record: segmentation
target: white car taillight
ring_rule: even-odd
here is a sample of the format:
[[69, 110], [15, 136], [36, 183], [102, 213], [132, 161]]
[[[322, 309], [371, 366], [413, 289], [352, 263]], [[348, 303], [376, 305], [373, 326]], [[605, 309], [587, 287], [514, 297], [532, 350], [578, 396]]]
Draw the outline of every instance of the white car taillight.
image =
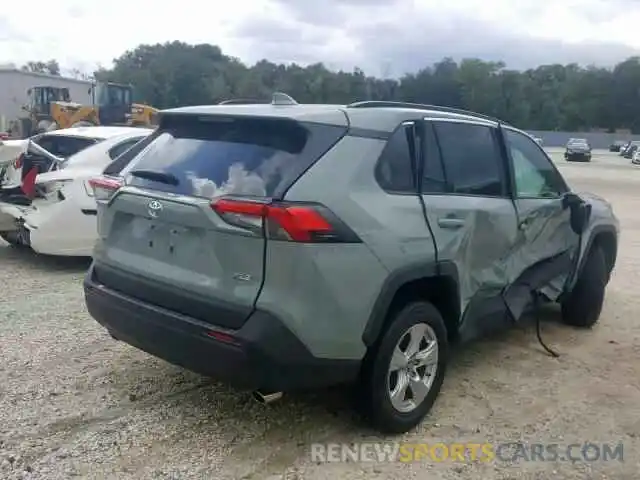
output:
[[108, 201], [123, 184], [122, 180], [118, 178], [103, 176], [90, 179], [88, 183], [93, 192], [93, 195], [97, 201]]

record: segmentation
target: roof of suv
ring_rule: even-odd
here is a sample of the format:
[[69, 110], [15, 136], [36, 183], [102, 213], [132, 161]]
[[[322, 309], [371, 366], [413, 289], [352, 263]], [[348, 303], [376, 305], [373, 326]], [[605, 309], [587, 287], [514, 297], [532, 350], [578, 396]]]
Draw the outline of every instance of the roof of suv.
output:
[[445, 118], [487, 123], [491, 125], [496, 125], [501, 121], [491, 117], [453, 108], [397, 102], [368, 101], [355, 103], [347, 105], [282, 103], [244, 104], [231, 104], [192, 106], [163, 110], [161, 114], [217, 115], [226, 115], [256, 117], [287, 118], [303, 121], [317, 122], [385, 132], [391, 132], [403, 121], [427, 117], [434, 118]]

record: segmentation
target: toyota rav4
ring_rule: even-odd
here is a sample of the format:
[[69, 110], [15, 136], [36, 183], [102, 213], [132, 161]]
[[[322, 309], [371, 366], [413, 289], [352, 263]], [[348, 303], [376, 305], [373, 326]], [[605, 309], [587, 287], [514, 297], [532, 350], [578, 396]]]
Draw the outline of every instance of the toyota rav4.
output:
[[451, 346], [517, 323], [528, 308], [547, 301], [559, 303], [565, 323], [590, 328], [600, 317], [606, 287], [616, 260], [619, 227], [610, 205], [594, 195], [572, 192], [546, 153], [529, 134], [491, 117], [446, 107], [373, 101], [342, 105], [304, 105], [278, 93], [271, 104], [227, 103], [223, 105], [178, 108], [162, 112], [159, 128], [121, 160], [128, 165], [115, 176], [100, 176], [91, 181], [98, 204], [98, 239], [84, 285], [88, 311], [113, 337], [170, 362], [274, 399], [286, 391], [346, 383], [357, 385], [364, 414], [379, 431], [400, 433], [415, 427], [430, 410], [442, 385]]

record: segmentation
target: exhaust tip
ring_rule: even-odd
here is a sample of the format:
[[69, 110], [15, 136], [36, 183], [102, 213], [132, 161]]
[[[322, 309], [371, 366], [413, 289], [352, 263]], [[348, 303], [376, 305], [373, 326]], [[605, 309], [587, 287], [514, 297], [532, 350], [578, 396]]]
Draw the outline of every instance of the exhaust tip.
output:
[[267, 393], [259, 391], [254, 391], [252, 394], [253, 398], [259, 403], [264, 404], [269, 404], [278, 400], [282, 398], [284, 392], [271, 392]]

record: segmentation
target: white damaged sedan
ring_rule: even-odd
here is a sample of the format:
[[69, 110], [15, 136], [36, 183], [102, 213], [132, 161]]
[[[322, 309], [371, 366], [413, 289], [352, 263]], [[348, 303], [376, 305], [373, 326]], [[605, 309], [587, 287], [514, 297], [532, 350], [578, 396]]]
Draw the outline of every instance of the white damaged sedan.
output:
[[0, 218], [12, 217], [11, 228], [4, 220], [0, 234], [3, 239], [13, 245], [30, 247], [35, 252], [48, 255], [65, 256], [91, 256], [97, 234], [96, 227], [96, 205], [92, 189], [88, 182], [91, 178], [101, 174], [106, 167], [122, 154], [152, 133], [151, 129], [132, 127], [86, 127], [95, 129], [117, 128], [115, 134], [88, 147], [61, 161], [51, 156], [53, 162], [58, 164], [56, 168], [33, 177], [22, 175], [21, 194], [12, 198], [0, 197]]

